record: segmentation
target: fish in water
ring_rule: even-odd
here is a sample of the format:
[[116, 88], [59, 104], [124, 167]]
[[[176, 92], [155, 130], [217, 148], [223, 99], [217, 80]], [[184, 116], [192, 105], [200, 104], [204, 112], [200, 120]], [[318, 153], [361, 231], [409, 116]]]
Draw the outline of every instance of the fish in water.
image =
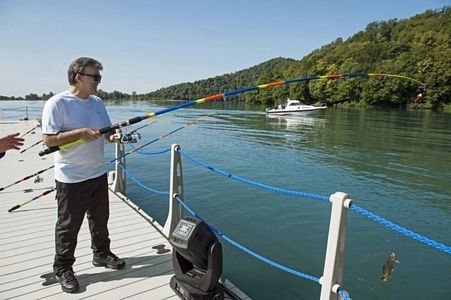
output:
[[396, 260], [395, 253], [392, 252], [388, 257], [383, 266], [382, 271], [382, 276], [381, 280], [386, 281], [391, 277], [392, 271], [393, 271], [395, 262], [397, 262]]

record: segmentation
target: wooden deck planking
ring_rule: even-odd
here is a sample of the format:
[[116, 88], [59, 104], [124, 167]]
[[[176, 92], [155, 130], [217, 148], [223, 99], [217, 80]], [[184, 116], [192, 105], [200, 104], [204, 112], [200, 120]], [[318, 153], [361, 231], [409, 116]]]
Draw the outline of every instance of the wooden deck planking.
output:
[[[147, 215], [122, 195], [110, 192], [110, 214], [109, 227], [112, 252], [125, 259], [127, 264], [123, 270], [112, 270], [95, 267], [91, 264], [92, 256], [90, 235], [86, 218], [79, 233], [77, 248], [75, 253], [76, 261], [73, 267], [80, 284], [80, 291], [74, 294], [63, 293], [58, 283], [43, 285], [47, 280], [40, 277], [51, 275], [54, 252], [54, 231], [56, 220], [56, 209], [55, 192], [37, 199], [10, 213], [8, 209], [29, 200], [54, 186], [53, 168], [39, 175], [43, 181], [34, 183], [35, 177], [0, 191], [0, 299], [180, 299], [169, 286], [170, 279], [173, 275], [172, 260], [172, 252], [159, 254], [151, 247], [164, 244], [166, 249], [172, 249], [166, 238], [161, 234], [162, 228], [153, 218]], [[3, 159], [0, 159], [0, 188], [48, 167], [53, 164], [53, 156], [39, 157], [38, 152], [43, 148], [40, 144], [21, 154], [17, 151], [8, 151]], [[0, 121], [0, 136], [15, 132], [24, 133], [36, 125], [36, 121], [12, 121], [4, 122]], [[42, 138], [39, 127], [34, 134], [27, 134], [23, 150]], [[237, 297], [225, 299], [250, 299], [227, 280], [225, 284]], [[23, 191], [32, 188], [31, 192]]]

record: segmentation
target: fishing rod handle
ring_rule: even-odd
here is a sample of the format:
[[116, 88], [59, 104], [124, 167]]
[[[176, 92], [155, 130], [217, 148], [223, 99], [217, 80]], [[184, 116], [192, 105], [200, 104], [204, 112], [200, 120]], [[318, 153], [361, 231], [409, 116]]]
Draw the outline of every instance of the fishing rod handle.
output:
[[40, 157], [41, 156], [42, 156], [50, 154], [59, 150], [60, 149], [59, 146], [54, 146], [43, 150], [38, 153]]
[[9, 209], [8, 212], [11, 212], [19, 208], [20, 208], [20, 204], [17, 205]]
[[[58, 146], [56, 146], [50, 147], [40, 152], [39, 151], [39, 156], [41, 156], [55, 152], [59, 150], [73, 146], [84, 142], [84, 140], [83, 139], [79, 139], [72, 142], [66, 144], [62, 144]], [[98, 135], [100, 135], [96, 130], [96, 135], [100, 136]]]
[[[39, 152], [39, 156], [43, 156], [57, 151], [62, 149], [70, 147], [84, 142], [84, 140], [82, 139], [78, 139], [78, 140], [57, 146], [50, 147], [46, 149]], [[100, 135], [104, 134], [99, 131], [104, 130], [107, 128], [103, 128], [98, 131], [96, 131], [96, 135], [98, 136], [102, 136]]]
[[50, 189], [44, 192], [40, 195], [36, 197], [34, 197], [36, 198], [31, 200], [34, 200], [38, 198], [46, 195], [56, 190], [54, 189], [56, 188], [51, 188], [53, 189]]

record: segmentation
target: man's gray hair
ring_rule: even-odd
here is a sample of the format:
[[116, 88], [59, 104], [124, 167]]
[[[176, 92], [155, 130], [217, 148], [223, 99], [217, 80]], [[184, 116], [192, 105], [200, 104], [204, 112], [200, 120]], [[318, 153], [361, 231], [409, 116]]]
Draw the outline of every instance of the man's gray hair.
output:
[[80, 57], [73, 61], [70, 65], [68, 71], [68, 80], [70, 85], [74, 85], [75, 83], [75, 76], [80, 73], [83, 73], [87, 67], [91, 66], [97, 68], [98, 71], [101, 71], [103, 68], [101, 63], [94, 59], [86, 57]]

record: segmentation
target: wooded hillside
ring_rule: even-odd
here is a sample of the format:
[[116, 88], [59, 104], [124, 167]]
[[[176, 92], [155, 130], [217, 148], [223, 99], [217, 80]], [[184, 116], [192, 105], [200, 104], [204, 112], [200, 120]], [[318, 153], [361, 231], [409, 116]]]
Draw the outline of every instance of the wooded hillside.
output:
[[[381, 21], [368, 24], [366, 28], [344, 41], [340, 38], [312, 52], [300, 60], [276, 58], [244, 70], [190, 83], [183, 83], [160, 89], [145, 95], [145, 98], [156, 99], [178, 99], [182, 100], [197, 99], [213, 94], [270, 82], [307, 76], [324, 75], [333, 73], [378, 72], [408, 76], [425, 83], [427, 87], [425, 100], [431, 107], [451, 102], [451, 12], [448, 6], [439, 10], [430, 10], [409, 19]], [[371, 105], [398, 105], [413, 100], [420, 86], [407, 80], [388, 78], [384, 79], [366, 78], [337, 80], [323, 80], [291, 85], [284, 87], [243, 94], [240, 98], [251, 103], [263, 103], [269, 105], [283, 101], [287, 98], [303, 99], [310, 103], [325, 102], [331, 104], [343, 102], [358, 102]]]

